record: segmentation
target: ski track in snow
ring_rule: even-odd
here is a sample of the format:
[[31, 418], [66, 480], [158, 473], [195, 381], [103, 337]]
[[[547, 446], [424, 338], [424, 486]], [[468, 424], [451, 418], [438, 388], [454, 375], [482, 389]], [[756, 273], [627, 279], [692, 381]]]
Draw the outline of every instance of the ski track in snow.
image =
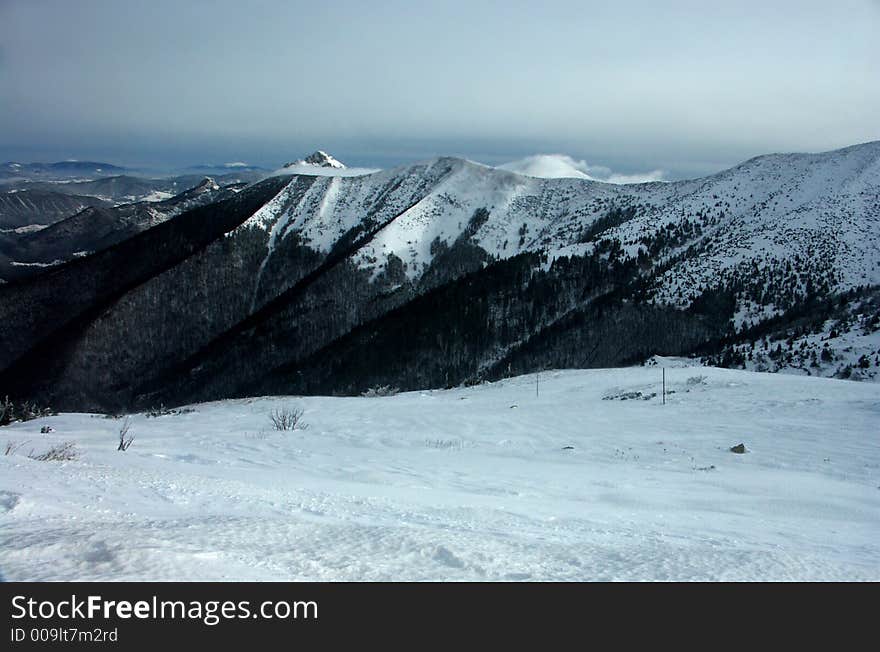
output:
[[[126, 452], [115, 451], [121, 421], [88, 414], [66, 414], [3, 427], [4, 442], [28, 442], [16, 454], [0, 457], [0, 576], [14, 580], [880, 580], [880, 385], [688, 366], [667, 360], [668, 401], [612, 398], [628, 392], [660, 392], [660, 370], [655, 367], [541, 373], [537, 398], [534, 375], [448, 391], [418, 391], [385, 398], [272, 397], [197, 404], [194, 412], [152, 418], [132, 416], [133, 446]], [[289, 432], [272, 431], [268, 412], [279, 406], [302, 406], [308, 429]], [[26, 456], [63, 441], [75, 441], [81, 456], [70, 462], [38, 462]], [[750, 452], [740, 456], [727, 450], [742, 441]], [[39, 434], [45, 424], [56, 432]]]

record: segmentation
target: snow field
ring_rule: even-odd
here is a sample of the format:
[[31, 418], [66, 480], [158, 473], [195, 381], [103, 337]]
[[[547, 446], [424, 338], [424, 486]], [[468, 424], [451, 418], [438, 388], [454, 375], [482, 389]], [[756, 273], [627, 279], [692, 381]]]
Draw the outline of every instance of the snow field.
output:
[[[131, 416], [132, 448], [116, 451], [121, 420], [86, 414], [65, 414], [0, 428], [0, 445], [27, 442], [16, 453], [0, 457], [0, 576], [9, 580], [879, 580], [880, 572], [880, 385], [828, 379], [679, 366], [668, 360], [666, 405], [661, 405], [659, 367], [547, 372], [531, 375], [469, 388], [411, 392], [384, 398], [279, 397], [233, 400], [190, 406], [195, 411], [156, 417]], [[269, 412], [286, 406], [303, 408], [307, 430], [273, 431]], [[80, 456], [69, 462], [43, 462], [27, 458], [65, 440], [75, 442]], [[739, 456], [728, 449], [742, 441], [750, 452]]]

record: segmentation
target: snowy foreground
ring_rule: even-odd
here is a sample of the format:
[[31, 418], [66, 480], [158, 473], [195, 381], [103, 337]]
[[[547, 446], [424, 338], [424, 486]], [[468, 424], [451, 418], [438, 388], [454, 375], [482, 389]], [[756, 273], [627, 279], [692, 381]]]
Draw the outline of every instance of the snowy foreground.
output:
[[[537, 398], [534, 375], [477, 387], [408, 393], [385, 398], [265, 397], [196, 405], [193, 412], [131, 419], [132, 447], [124, 453], [116, 450], [121, 420], [86, 414], [66, 414], [0, 428], [0, 444], [28, 441], [14, 454], [0, 457], [0, 575], [11, 580], [880, 580], [880, 384], [688, 367], [667, 368], [668, 400], [620, 397], [624, 394], [660, 392], [659, 367], [544, 373]], [[281, 406], [302, 407], [308, 429], [289, 432], [273, 431], [268, 413]], [[68, 462], [35, 461], [27, 456], [66, 441], [76, 442], [79, 458]], [[735, 455], [728, 448], [742, 441], [749, 452]]]

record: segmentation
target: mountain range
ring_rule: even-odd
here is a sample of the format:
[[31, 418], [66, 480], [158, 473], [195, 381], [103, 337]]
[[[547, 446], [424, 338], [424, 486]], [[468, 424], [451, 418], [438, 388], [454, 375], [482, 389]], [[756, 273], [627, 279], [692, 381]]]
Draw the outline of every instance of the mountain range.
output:
[[175, 196], [157, 201], [142, 201], [114, 206], [104, 202], [90, 206], [41, 229], [20, 229], [13, 235], [7, 233], [5, 241], [0, 235], [0, 277], [8, 281], [34, 276], [43, 270], [108, 247], [195, 207], [206, 205], [231, 196], [243, 188], [246, 183], [232, 183], [221, 187], [213, 178], [204, 178], [199, 184]]
[[[67, 261], [0, 286], [0, 393], [48, 402], [62, 409], [118, 410], [269, 393], [359, 393], [381, 384], [410, 389], [472, 383], [545, 368], [614, 366], [642, 362], [656, 354], [697, 356], [711, 364], [875, 380], [880, 369], [880, 141], [819, 154], [777, 154], [758, 157], [709, 177], [687, 181], [615, 184], [580, 178], [540, 178], [447, 157], [358, 176], [344, 176], [346, 168], [299, 160], [285, 173], [225, 190], [220, 186], [190, 205], [179, 198], [135, 208], [88, 207], [47, 241], [77, 243], [56, 250]], [[102, 223], [90, 240], [88, 224]], [[42, 231], [26, 235], [32, 243]]]

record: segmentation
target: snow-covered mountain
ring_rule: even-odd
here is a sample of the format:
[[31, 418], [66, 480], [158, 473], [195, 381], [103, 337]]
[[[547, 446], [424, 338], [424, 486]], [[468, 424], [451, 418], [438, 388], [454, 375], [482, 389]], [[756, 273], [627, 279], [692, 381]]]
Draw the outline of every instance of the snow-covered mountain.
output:
[[[581, 179], [537, 179], [457, 159], [443, 158], [356, 178], [329, 178], [316, 181], [305, 194], [299, 192], [296, 178], [280, 194], [239, 228], [262, 228], [270, 233], [268, 256], [279, 239], [295, 236], [317, 251], [328, 252], [343, 234], [359, 225], [367, 215], [384, 225], [353, 257], [358, 266], [378, 275], [390, 254], [402, 259], [408, 280], [416, 281], [430, 264], [437, 244], [450, 245], [464, 233], [495, 260], [530, 251], [546, 253], [551, 259], [565, 255], [584, 255], [612, 240], [620, 241], [622, 258], [651, 254], [656, 267], [665, 266], [650, 292], [659, 301], [684, 308], [706, 288], [722, 282], [741, 282], [753, 276], [755, 265], [764, 274], [785, 274], [788, 292], [804, 294], [808, 278], [837, 292], [880, 281], [880, 141], [827, 153], [761, 156], [711, 177], [689, 181], [645, 184], [612, 185]], [[738, 323], [776, 314], [783, 306], [756, 303], [755, 289], [743, 288]], [[488, 213], [476, 226], [470, 220], [479, 209]]]
[[[173, 402], [259, 393], [359, 392], [375, 382], [414, 388], [472, 382], [543, 368], [608, 366], [643, 360], [653, 354], [698, 355], [721, 364], [845, 377], [877, 378], [880, 355], [875, 333], [880, 327], [880, 141], [818, 154], [777, 154], [759, 157], [708, 178], [674, 182], [610, 184], [579, 178], [537, 178], [449, 157], [356, 176], [285, 173], [249, 187], [233, 198], [184, 213], [129, 240], [0, 293], [0, 306], [9, 310], [0, 347], [0, 385], [82, 404]], [[49, 324], [35, 319], [34, 307], [54, 300], [65, 316]], [[348, 171], [309, 163], [309, 170]]]
[[305, 166], [310, 166], [326, 168], [346, 169], [346, 166], [329, 154], [321, 150], [317, 150], [304, 158], [285, 164], [285, 168]]
[[332, 177], [353, 177], [371, 174], [379, 170], [371, 168], [348, 167], [326, 152], [319, 150], [303, 158], [290, 162], [274, 172], [272, 176], [287, 175], [302, 175]]

